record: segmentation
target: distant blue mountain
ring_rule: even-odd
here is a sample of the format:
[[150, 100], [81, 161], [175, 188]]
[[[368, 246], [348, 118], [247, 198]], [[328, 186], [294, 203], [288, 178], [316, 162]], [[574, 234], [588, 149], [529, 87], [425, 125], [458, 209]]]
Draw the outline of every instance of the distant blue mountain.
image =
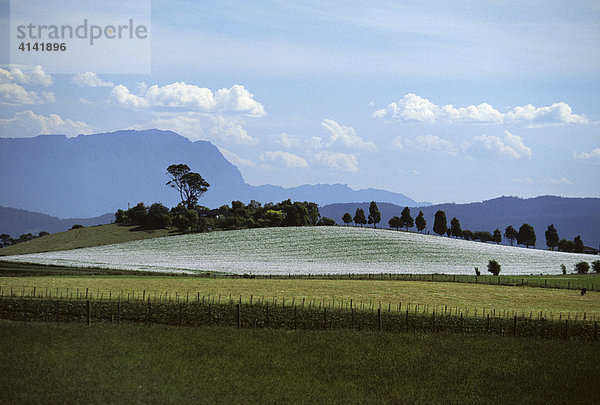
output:
[[[433, 233], [434, 214], [439, 210], [445, 211], [448, 224], [453, 217], [459, 219], [462, 229], [489, 231], [493, 232], [497, 227], [501, 230], [503, 235], [506, 227], [511, 224], [517, 231], [523, 223], [528, 223], [534, 227], [537, 239], [536, 247], [545, 248], [545, 235], [548, 225], [553, 224], [557, 230], [560, 238], [571, 239], [580, 235], [585, 245], [591, 247], [598, 248], [600, 243], [600, 198], [569, 198], [553, 196], [543, 196], [526, 199], [506, 196], [481, 202], [465, 204], [444, 204], [421, 207], [409, 205], [396, 205], [383, 202], [378, 203], [382, 218], [379, 227], [388, 227], [389, 218], [400, 215], [405, 206], [410, 207], [412, 217], [415, 218], [421, 210], [427, 222], [427, 231]], [[342, 217], [348, 211], [353, 217], [357, 208], [362, 208], [368, 216], [369, 203], [353, 204], [344, 203], [328, 205], [320, 208], [321, 214], [333, 219], [339, 224], [343, 224]]]
[[272, 185], [254, 186], [246, 184], [239, 170], [225, 158], [215, 146], [206, 141], [193, 142], [171, 131], [151, 130], [138, 131], [126, 130], [67, 138], [63, 135], [44, 135], [32, 138], [0, 138], [0, 205], [43, 213], [62, 218], [93, 217], [113, 212], [120, 208], [127, 208], [128, 204], [161, 202], [169, 207], [178, 204], [177, 193], [164, 185], [167, 181], [166, 168], [173, 163], [185, 163], [194, 171], [199, 173], [212, 185], [199, 202], [203, 206], [216, 207], [237, 200], [248, 202], [253, 199], [260, 202], [277, 202], [287, 199], [313, 201], [321, 205], [342, 202], [388, 201], [400, 205], [423, 205], [401, 194], [372, 189], [354, 191], [346, 185], [306, 185], [287, 189]]

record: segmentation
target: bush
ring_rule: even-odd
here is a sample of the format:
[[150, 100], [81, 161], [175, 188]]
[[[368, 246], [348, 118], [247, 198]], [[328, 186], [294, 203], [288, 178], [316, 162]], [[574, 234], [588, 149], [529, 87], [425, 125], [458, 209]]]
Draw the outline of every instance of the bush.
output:
[[563, 264], [561, 264], [561, 266], [562, 274], [565, 275], [567, 274], [566, 266]]
[[600, 273], [600, 260], [596, 260], [592, 262], [592, 268], [594, 272], [599, 273]]
[[578, 263], [574, 266], [577, 273], [580, 274], [587, 274], [590, 268], [590, 267], [589, 263], [583, 261]]
[[489, 272], [496, 276], [500, 274], [501, 268], [500, 264], [495, 260], [490, 260], [487, 266], [488, 272]]
[[335, 226], [336, 224], [335, 220], [325, 217], [323, 217], [318, 221], [317, 226]]
[[84, 228], [84, 226], [80, 224], [74, 224], [71, 228], [71, 230], [76, 229]]

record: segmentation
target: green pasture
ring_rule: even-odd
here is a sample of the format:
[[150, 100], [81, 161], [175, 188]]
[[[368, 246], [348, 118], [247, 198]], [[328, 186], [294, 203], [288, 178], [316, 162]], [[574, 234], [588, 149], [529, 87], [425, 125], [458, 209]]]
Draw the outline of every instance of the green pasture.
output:
[[20, 324], [0, 320], [0, 399], [1, 403], [185, 403], [442, 403], [531, 404], [594, 403], [600, 394], [599, 385], [592, 383], [600, 370], [600, 351], [596, 342], [510, 338], [506, 337], [441, 333], [407, 333], [395, 334], [338, 330], [323, 331], [245, 330], [221, 327], [183, 328], [159, 326], [93, 324], [91, 328], [80, 324]]

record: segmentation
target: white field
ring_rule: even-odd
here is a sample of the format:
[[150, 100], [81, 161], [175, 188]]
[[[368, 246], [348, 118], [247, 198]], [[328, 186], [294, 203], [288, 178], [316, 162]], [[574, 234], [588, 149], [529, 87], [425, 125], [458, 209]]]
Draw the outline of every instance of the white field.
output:
[[467, 241], [450, 238], [387, 230], [338, 226], [330, 227], [274, 228], [227, 231], [157, 238], [83, 249], [2, 257], [8, 261], [74, 266], [153, 271], [196, 272], [212, 271], [243, 274], [317, 274], [362, 273], [421, 273], [474, 274], [474, 267], [478, 267], [483, 274], [487, 274], [487, 260], [496, 259], [502, 266], [501, 274], [561, 274], [560, 264], [565, 264], [570, 273], [577, 262], [598, 260], [597, 256], [546, 251]]

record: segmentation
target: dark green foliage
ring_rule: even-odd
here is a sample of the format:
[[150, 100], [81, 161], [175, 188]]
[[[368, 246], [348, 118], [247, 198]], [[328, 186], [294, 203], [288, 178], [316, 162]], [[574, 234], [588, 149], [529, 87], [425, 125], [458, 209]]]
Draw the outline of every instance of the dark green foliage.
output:
[[563, 252], [573, 252], [575, 248], [573, 240], [561, 239], [558, 243], [557, 245], [559, 250]]
[[39, 231], [38, 237], [42, 237], [50, 235], [50, 233], [46, 231], [41, 231], [40, 233]]
[[373, 224], [373, 227], [376, 228], [377, 222], [378, 224], [381, 220], [381, 214], [379, 210], [375, 201], [370, 202], [369, 212], [368, 221], [369, 224]]
[[487, 231], [477, 231], [473, 233], [472, 240], [477, 240], [483, 242], [492, 241], [493, 237], [491, 233]]
[[424, 215], [422, 211], [421, 210], [415, 220], [415, 223], [418, 231], [421, 232], [425, 229], [426, 225], [426, 221], [424, 217]]
[[459, 220], [455, 217], [453, 217], [450, 223], [450, 231], [451, 236], [457, 237], [461, 237], [462, 235], [462, 231]]
[[169, 227], [171, 224], [171, 217], [169, 209], [165, 206], [159, 203], [153, 203], [148, 210], [145, 226], [152, 229], [165, 228]]
[[401, 215], [401, 227], [404, 227], [407, 231], [409, 227], [411, 229], [414, 225], [414, 221], [410, 213], [410, 209], [407, 207], [405, 207], [402, 212]]
[[587, 274], [590, 268], [590, 266], [588, 262], [583, 261], [581, 262], [576, 263], [574, 267], [576, 272], [579, 274]]
[[390, 228], [394, 228], [397, 230], [404, 225], [400, 217], [396, 216], [393, 216], [388, 222], [388, 224]]
[[309, 219], [308, 215], [308, 211], [305, 205], [299, 202], [290, 203], [290, 199], [282, 203], [283, 205], [285, 202], [283, 209], [285, 216], [282, 224], [285, 226], [303, 226], [308, 225]]
[[178, 191], [181, 199], [181, 203], [185, 205], [189, 209], [193, 208], [197, 204], [198, 200], [208, 189], [209, 183], [204, 180], [200, 174], [191, 171], [187, 165], [183, 164], [176, 164], [168, 166], [167, 173], [170, 179], [166, 184]]
[[545, 232], [546, 245], [552, 250], [558, 246], [559, 240], [559, 236], [556, 229], [552, 223]]
[[496, 242], [498, 245], [502, 240], [502, 236], [501, 231], [497, 228], [496, 228], [492, 236], [492, 237], [491, 241]]
[[600, 260], [596, 260], [592, 262], [592, 270], [596, 273], [600, 273]]
[[505, 230], [504, 237], [508, 239], [510, 241], [511, 247], [517, 238], [518, 237], [518, 233], [510, 224]]
[[335, 226], [336, 224], [335, 220], [326, 217], [322, 217], [317, 224], [317, 226]]
[[445, 212], [441, 210], [438, 210], [435, 215], [433, 230], [436, 234], [440, 235], [440, 236], [446, 233], [448, 229], [447, 226], [447, 222]]
[[517, 244], [525, 245], [528, 249], [530, 245], [531, 246], [535, 246], [536, 241], [536, 237], [534, 229], [530, 224], [524, 223], [520, 228], [518, 232], [517, 239]]
[[363, 226], [363, 225], [367, 224], [367, 220], [365, 216], [364, 210], [361, 208], [357, 208], [355, 215], [353, 219], [355, 223], [355, 224]]
[[127, 211], [127, 216], [129, 220], [128, 223], [134, 225], [145, 226], [147, 218], [148, 212], [147, 208], [142, 201], [135, 206], [131, 208]]
[[473, 232], [469, 230], [464, 230], [463, 229], [462, 234], [463, 239], [468, 240], [472, 240], [474, 236]]
[[347, 225], [351, 223], [353, 221], [352, 217], [350, 213], [346, 212], [343, 216], [342, 218], [343, 222]]
[[574, 243], [574, 251], [575, 253], [579, 253], [583, 252], [584, 248], [584, 245], [580, 236], [578, 234], [573, 241]]
[[488, 272], [492, 273], [494, 276], [498, 276], [501, 270], [501, 267], [499, 263], [495, 260], [489, 260], [487, 267]]
[[6, 247], [12, 245], [15, 241], [7, 234], [0, 234], [0, 247]]
[[[69, 229], [74, 230], [72, 229], [77, 229], [84, 228], [84, 226], [80, 224], [75, 224]], [[32, 234], [28, 234], [26, 236], [30, 235]], [[23, 236], [24, 235], [20, 236], [23, 237]], [[34, 238], [29, 238], [32, 239]]]
[[560, 267], [561, 267], [562, 274], [565, 275], [567, 274], [567, 270], [565, 265], [563, 264], [562, 263]]

